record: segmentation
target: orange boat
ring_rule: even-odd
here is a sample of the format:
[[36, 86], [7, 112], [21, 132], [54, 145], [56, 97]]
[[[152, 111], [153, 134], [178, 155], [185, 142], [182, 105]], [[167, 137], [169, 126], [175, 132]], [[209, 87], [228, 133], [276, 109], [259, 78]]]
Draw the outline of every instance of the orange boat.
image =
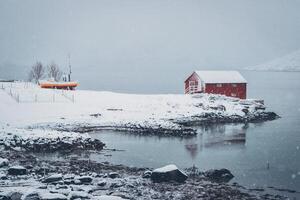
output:
[[76, 82], [55, 82], [47, 81], [43, 81], [39, 83], [39, 84], [41, 88], [58, 89], [65, 89], [74, 90], [79, 84]]

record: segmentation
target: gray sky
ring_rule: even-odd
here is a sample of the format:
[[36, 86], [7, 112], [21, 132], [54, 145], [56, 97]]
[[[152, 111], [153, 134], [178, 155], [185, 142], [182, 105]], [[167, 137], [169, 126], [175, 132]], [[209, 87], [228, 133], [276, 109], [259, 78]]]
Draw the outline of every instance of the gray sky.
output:
[[67, 64], [67, 54], [71, 53], [71, 60], [75, 75], [77, 79], [105, 80], [107, 85], [104, 89], [108, 89], [112, 77], [123, 79], [125, 84], [126, 79], [139, 76], [146, 77], [159, 72], [182, 81], [189, 72], [195, 69], [225, 69], [240, 68], [250, 65], [255, 65], [275, 58], [296, 50], [300, 48], [300, 0], [181, 0], [156, 0], [151, 1], [141, 0], [30, 0], [19, 1], [13, 0], [0, 0], [0, 76], [10, 76], [24, 73], [37, 59], [46, 64], [53, 60], [63, 67]]

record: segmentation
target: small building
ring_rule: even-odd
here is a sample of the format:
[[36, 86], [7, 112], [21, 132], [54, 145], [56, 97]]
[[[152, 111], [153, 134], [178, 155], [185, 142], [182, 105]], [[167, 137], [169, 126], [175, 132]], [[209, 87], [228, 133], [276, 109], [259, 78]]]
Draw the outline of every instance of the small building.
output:
[[208, 93], [226, 95], [226, 96], [235, 97], [242, 99], [246, 99], [247, 86], [247, 82], [243, 76], [237, 71], [194, 71], [185, 81], [185, 94], [204, 93]]

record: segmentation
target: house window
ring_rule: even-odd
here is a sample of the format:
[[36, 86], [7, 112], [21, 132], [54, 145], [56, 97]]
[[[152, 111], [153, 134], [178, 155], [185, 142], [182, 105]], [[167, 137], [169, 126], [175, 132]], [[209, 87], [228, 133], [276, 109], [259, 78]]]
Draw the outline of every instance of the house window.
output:
[[237, 96], [236, 93], [231, 93], [231, 94], [232, 97], [236, 97]]
[[232, 84], [232, 87], [237, 87], [237, 84]]
[[217, 84], [217, 87], [222, 87], [222, 84]]

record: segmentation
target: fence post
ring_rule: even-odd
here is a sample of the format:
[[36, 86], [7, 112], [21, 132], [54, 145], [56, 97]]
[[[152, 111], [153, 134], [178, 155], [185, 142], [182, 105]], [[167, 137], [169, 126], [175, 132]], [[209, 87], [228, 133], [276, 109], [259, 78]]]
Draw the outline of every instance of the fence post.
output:
[[75, 99], [74, 98], [74, 92], [72, 95], [72, 101], [74, 104]]
[[37, 94], [35, 94], [35, 102], [37, 102]]
[[55, 102], [55, 93], [53, 93], [53, 102]]

